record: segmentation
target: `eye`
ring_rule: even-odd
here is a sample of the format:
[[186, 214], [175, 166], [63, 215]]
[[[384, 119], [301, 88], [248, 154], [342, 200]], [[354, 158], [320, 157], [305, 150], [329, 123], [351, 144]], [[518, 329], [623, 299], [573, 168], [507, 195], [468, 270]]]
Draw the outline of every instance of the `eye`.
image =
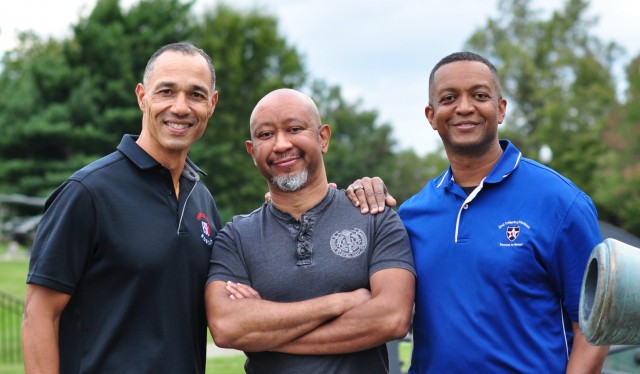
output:
[[160, 95], [167, 96], [172, 94], [172, 90], [168, 88], [166, 88], [159, 91], [159, 93]]
[[266, 139], [270, 138], [273, 134], [273, 133], [268, 131], [264, 131], [257, 134], [257, 138], [260, 139]]
[[289, 130], [289, 132], [294, 133], [298, 133], [302, 131], [304, 129], [300, 127], [291, 127]]
[[206, 97], [203, 93], [199, 92], [193, 92], [192, 95], [194, 98], [199, 99], [205, 99]]
[[490, 99], [490, 96], [487, 94], [483, 92], [479, 92], [474, 94], [474, 97], [479, 100], [483, 100], [482, 101]]
[[443, 103], [450, 103], [456, 100], [456, 96], [451, 94], [450, 95], [446, 95], [441, 98], [440, 102]]

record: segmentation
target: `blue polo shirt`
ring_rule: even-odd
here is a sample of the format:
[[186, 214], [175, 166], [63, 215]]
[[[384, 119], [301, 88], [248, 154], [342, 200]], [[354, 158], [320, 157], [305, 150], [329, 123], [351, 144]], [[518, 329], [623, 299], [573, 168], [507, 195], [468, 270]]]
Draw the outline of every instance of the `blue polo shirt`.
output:
[[414, 323], [414, 346], [410, 373], [512, 372], [529, 373], [559, 373], [565, 371], [572, 342], [571, 321], [578, 322], [579, 296], [583, 274], [590, 252], [602, 240], [597, 221], [597, 214], [591, 199], [567, 179], [549, 168], [523, 157], [515, 146], [504, 140], [500, 142], [505, 153], [490, 173], [469, 196], [453, 180], [450, 168], [400, 207], [399, 213], [411, 240], [417, 277], [416, 305]]
[[125, 135], [116, 151], [76, 172], [50, 196], [46, 204], [44, 217], [39, 225], [33, 248], [27, 282], [44, 286], [69, 294], [71, 298], [61, 317], [59, 338], [61, 373], [203, 373], [206, 359], [206, 319], [204, 303], [204, 289], [213, 239], [220, 227], [220, 218], [211, 194], [199, 179], [199, 169], [188, 159], [180, 183], [180, 196], [176, 198], [170, 173], [136, 144], [134, 137]]

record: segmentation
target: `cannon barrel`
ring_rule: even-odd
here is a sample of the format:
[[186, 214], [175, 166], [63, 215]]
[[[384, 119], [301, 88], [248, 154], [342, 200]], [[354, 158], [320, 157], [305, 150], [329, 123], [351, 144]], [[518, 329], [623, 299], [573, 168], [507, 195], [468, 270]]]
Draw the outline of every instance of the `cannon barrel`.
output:
[[592, 345], [640, 345], [640, 249], [614, 239], [608, 238], [596, 246], [591, 252], [584, 275], [581, 291], [579, 309], [579, 321], [581, 332]]

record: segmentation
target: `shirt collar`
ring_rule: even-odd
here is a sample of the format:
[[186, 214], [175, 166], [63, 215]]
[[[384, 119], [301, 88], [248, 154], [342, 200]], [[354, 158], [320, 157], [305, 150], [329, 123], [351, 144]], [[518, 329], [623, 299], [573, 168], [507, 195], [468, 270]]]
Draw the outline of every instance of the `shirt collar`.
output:
[[[153, 158], [136, 143], [138, 137], [137, 135], [125, 134], [117, 148], [122, 153], [137, 166], [141, 169], [150, 169], [160, 165], [158, 161]], [[183, 176], [186, 171], [193, 180], [195, 178], [191, 175], [195, 172], [205, 175], [207, 174], [205, 173], [188, 158], [186, 160], [185, 171], [183, 171]]]
[[[333, 201], [339, 193], [344, 193], [344, 191], [333, 188], [328, 188], [328, 191], [324, 198], [315, 206], [310, 209], [303, 214], [303, 216], [318, 215], [322, 213]], [[282, 211], [277, 208], [274, 204], [270, 202], [268, 206], [269, 211], [276, 217], [281, 220], [286, 221], [291, 221], [293, 222], [298, 221], [294, 218], [288, 213]]]
[[[503, 154], [499, 160], [488, 175], [483, 181], [485, 183], [499, 183], [510, 175], [517, 167], [522, 157], [521, 152], [509, 140], [504, 139], [500, 140], [500, 145], [503, 150]], [[438, 188], [445, 188], [450, 187], [455, 183], [450, 165], [447, 170], [438, 178], [437, 185]]]

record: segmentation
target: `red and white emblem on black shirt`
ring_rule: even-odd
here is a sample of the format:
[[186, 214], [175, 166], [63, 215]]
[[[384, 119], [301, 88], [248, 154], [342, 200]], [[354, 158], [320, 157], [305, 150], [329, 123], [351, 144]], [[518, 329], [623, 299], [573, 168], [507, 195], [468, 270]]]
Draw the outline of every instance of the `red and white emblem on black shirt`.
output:
[[200, 235], [202, 239], [207, 245], [212, 245], [213, 241], [211, 237], [211, 228], [209, 218], [203, 212], [199, 212], [196, 217], [198, 221], [200, 221], [202, 229], [202, 234]]

